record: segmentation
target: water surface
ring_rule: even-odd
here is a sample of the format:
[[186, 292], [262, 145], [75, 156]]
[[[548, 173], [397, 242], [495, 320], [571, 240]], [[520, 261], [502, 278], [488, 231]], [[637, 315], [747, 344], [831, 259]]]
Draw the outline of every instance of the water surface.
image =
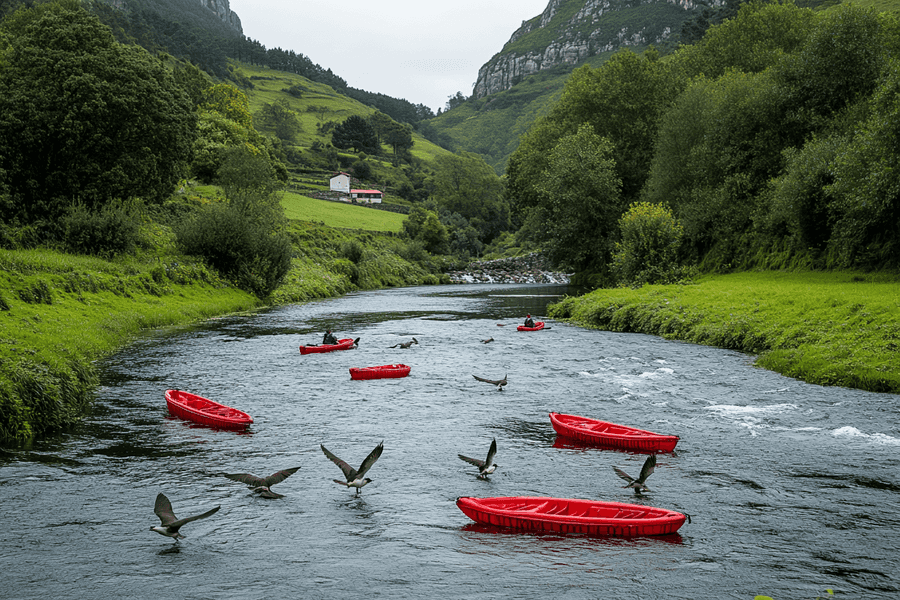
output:
[[[539, 317], [567, 289], [560, 286], [469, 286], [390, 289], [212, 321], [198, 327], [153, 333], [102, 363], [102, 385], [93, 412], [76, 430], [23, 448], [0, 450], [0, 495], [5, 526], [0, 529], [0, 560], [5, 566], [3, 598], [437, 598], [750, 598], [761, 592], [779, 599], [816, 597], [829, 587], [845, 598], [900, 598], [900, 458], [898, 396], [809, 385], [755, 368], [747, 355], [647, 336], [593, 331], [548, 320], [551, 329], [531, 334], [514, 331], [527, 312]], [[459, 496], [543, 495], [644, 503], [688, 513], [691, 518], [674, 537], [615, 539], [518, 533], [476, 526], [455, 507], [455, 499]], [[645, 455], [579, 446], [556, 436], [546, 415], [551, 411], [584, 415], [681, 436], [676, 453], [660, 455], [648, 492], [638, 499], [612, 471], [613, 465], [637, 476]], [[167, 388], [185, 389], [245, 410], [256, 420], [248, 434], [210, 430], [168, 417], [163, 396]], [[355, 466], [383, 439], [385, 449], [360, 496], [332, 482], [342, 474], [319, 450], [320, 443]], [[179, 544], [152, 532], [154, 497], [163, 491], [180, 517], [222, 505], [217, 515], [184, 526]], [[301, 470], [275, 488], [286, 497], [264, 500], [217, 473], [248, 472], [263, 476], [299, 464]], [[358, 350], [300, 356], [298, 344], [318, 342], [329, 326], [341, 337], [361, 337]], [[348, 367], [407, 363], [413, 370], [404, 380], [351, 381]], [[484, 482], [456, 454], [483, 457], [493, 437], [498, 442], [497, 472]], [[502, 392], [471, 377], [500, 378], [507, 373], [509, 384]], [[414, 337], [421, 343], [406, 349], [388, 347]]]

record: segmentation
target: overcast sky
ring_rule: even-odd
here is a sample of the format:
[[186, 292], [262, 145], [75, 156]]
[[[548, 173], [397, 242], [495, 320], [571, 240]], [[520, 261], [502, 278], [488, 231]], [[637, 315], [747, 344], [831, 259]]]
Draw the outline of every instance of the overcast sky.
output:
[[445, 106], [448, 98], [460, 90], [466, 97], [471, 94], [480, 67], [499, 51], [522, 22], [541, 14], [550, 0], [426, 0], [418, 2], [407, 0], [230, 0], [230, 8], [240, 17], [244, 35], [261, 43], [267, 48], [279, 47], [305, 55], [314, 63], [331, 70], [353, 87], [388, 95], [431, 107], [434, 111]]

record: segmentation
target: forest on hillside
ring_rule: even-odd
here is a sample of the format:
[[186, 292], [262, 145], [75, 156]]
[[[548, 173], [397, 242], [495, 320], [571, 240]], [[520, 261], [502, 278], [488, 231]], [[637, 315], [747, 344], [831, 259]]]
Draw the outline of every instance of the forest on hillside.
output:
[[[421, 253], [449, 255], [461, 260], [494, 252], [544, 249], [560, 268], [580, 273], [595, 286], [685, 280], [694, 272], [760, 268], [898, 269], [897, 123], [900, 29], [896, 15], [847, 5], [816, 13], [788, 1], [744, 3], [735, 17], [710, 27], [698, 41], [670, 53], [619, 51], [599, 67], [583, 66], [570, 75], [559, 102], [524, 135], [503, 180], [476, 154], [460, 151], [424, 161], [410, 155], [410, 126], [381, 113], [321, 124], [332, 141], [310, 150], [321, 153], [349, 152], [363, 180], [367, 154], [393, 145], [392, 161], [414, 182], [400, 194], [410, 211], [403, 233]], [[117, 39], [124, 33], [103, 23], [77, 0], [58, 0], [6, 15], [0, 28], [5, 44], [0, 62], [0, 247], [32, 247], [53, 242], [77, 253], [126, 254], [140, 244], [140, 221], [148, 213], [172, 224], [182, 244], [255, 293], [265, 296], [277, 287], [291, 253], [272, 194], [298, 163], [289, 141], [296, 114], [282, 101], [266, 102], [258, 114], [251, 114], [248, 95], [230, 81], [215, 78], [194, 64]], [[187, 176], [223, 187], [229, 202], [207, 206], [174, 205], [167, 200]], [[250, 43], [245, 61], [277, 56], [282, 69], [330, 76], [298, 54], [257, 50]], [[226, 250], [218, 240], [224, 237], [242, 242]], [[276, 135], [259, 133], [262, 122]], [[229, 76], [244, 81], [230, 65]], [[232, 227], [243, 235], [224, 235]]]
[[557, 263], [576, 271], [591, 273], [595, 284], [678, 280], [691, 264], [709, 272], [756, 268], [899, 269], [900, 260], [900, 174], [897, 143], [900, 138], [900, 22], [895, 14], [845, 4], [818, 13], [786, 1], [743, 3], [736, 17], [710, 28], [700, 40], [662, 59], [653, 49], [640, 55], [621, 50], [599, 68], [581, 67], [569, 78], [559, 102], [527, 132], [509, 162], [506, 188], [520, 236], [541, 244]]
[[[0, 54], [0, 249], [25, 249], [48, 247], [68, 252], [108, 257], [133, 254], [148, 246], [148, 231], [158, 226], [172, 232], [181, 252], [202, 258], [235, 285], [262, 298], [274, 293], [287, 274], [294, 254], [278, 192], [288, 183], [289, 172], [311, 167], [324, 180], [338, 168], [348, 168], [359, 183], [370, 179], [374, 163], [405, 183], [390, 191], [408, 214], [402, 234], [405, 257], [425, 265], [437, 254], [452, 262], [480, 256], [485, 246], [509, 228], [509, 212], [499, 177], [478, 156], [447, 153], [427, 160], [412, 155], [413, 139], [410, 126], [350, 100], [333, 113], [360, 112], [338, 121], [319, 121], [312, 147], [299, 150], [295, 142], [302, 128], [298, 112], [292, 108], [293, 87], [278, 89], [260, 100], [253, 111], [246, 91], [164, 52], [151, 53], [139, 45], [119, 43], [112, 31], [78, 0], [54, 0], [10, 13], [0, 22], [0, 36], [5, 43]], [[189, 180], [213, 189], [208, 199], [185, 193]], [[250, 82], [237, 68], [231, 74]]]

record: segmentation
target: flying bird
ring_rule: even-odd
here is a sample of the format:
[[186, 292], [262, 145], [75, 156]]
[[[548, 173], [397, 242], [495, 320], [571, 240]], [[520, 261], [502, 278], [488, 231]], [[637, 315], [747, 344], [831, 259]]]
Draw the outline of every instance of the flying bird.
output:
[[162, 535], [173, 538], [177, 542], [179, 538], [185, 538], [179, 531], [180, 527], [192, 521], [208, 517], [220, 510], [220, 505], [204, 513], [198, 515], [177, 519], [173, 512], [171, 504], [168, 498], [164, 494], [159, 493], [155, 502], [154, 513], [161, 519], [161, 525], [152, 527], [149, 529]]
[[494, 339], [495, 338], [491, 337], [490, 338], [482, 340], [481, 339], [482, 343], [486, 344], [494, 341]]
[[496, 440], [493, 439], [486, 457], [484, 460], [477, 459], [458, 454], [459, 458], [479, 468], [479, 474], [477, 477], [481, 479], [487, 479], [487, 476], [493, 473], [498, 465], [494, 464], [494, 459], [497, 449]]
[[370, 478], [362, 478], [366, 473], [380, 457], [383, 451], [383, 440], [363, 461], [358, 470], [352, 468], [347, 462], [343, 461], [320, 444], [322, 450], [326, 456], [340, 468], [346, 478], [346, 482], [335, 479], [334, 482], [348, 487], [352, 487], [356, 488], [356, 494], [359, 495], [360, 489], [372, 481]]
[[232, 474], [223, 474], [226, 478], [243, 483], [249, 486], [252, 492], [258, 494], [262, 497], [271, 499], [284, 497], [284, 495], [272, 491], [271, 487], [281, 482], [301, 468], [300, 466], [279, 471], [265, 478], [246, 473]]
[[499, 380], [492, 380], [473, 375], [476, 380], [487, 383], [497, 386], [498, 391], [502, 391], [503, 387], [507, 385], [507, 375], [505, 375], [503, 379]]
[[396, 345], [389, 347], [391, 348], [395, 348], [399, 346], [400, 348], [404, 348], [404, 349], [408, 348], [414, 343], [418, 345], [419, 344], [417, 340], [413, 337], [409, 342], [394, 344]]
[[617, 467], [613, 467], [616, 474], [628, 483], [624, 488], [633, 488], [636, 495], [640, 495], [641, 490], [651, 490], [644, 483], [653, 472], [656, 465], [656, 454], [651, 454], [645, 461], [638, 479], [634, 479]]

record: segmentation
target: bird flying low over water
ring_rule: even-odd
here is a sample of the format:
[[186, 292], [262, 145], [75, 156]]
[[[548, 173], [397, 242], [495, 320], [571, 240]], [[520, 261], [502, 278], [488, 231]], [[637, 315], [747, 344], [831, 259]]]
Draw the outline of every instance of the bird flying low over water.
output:
[[492, 380], [473, 375], [476, 380], [487, 383], [497, 386], [498, 391], [502, 391], [503, 387], [507, 385], [507, 375], [505, 375], [503, 379], [499, 380]]
[[370, 478], [362, 478], [366, 473], [378, 459], [381, 455], [383, 451], [383, 440], [363, 461], [358, 470], [354, 469], [346, 462], [342, 460], [325, 448], [324, 445], [319, 445], [326, 456], [340, 468], [346, 478], [346, 482], [335, 479], [334, 482], [348, 487], [356, 488], [356, 494], [359, 495], [360, 489], [372, 481]]
[[417, 339], [413, 337], [409, 342], [395, 344], [395, 345], [390, 347], [390, 348], [394, 348], [399, 347], [404, 349], [408, 348], [413, 344], [419, 345], [418, 344], [420, 343], [416, 340]]
[[482, 340], [481, 339], [482, 343], [486, 344], [494, 341], [494, 339], [495, 338], [491, 337], [490, 338]]
[[458, 454], [458, 457], [462, 460], [478, 467], [479, 469], [479, 474], [477, 477], [486, 480], [488, 475], [493, 473], [498, 466], [493, 461], [497, 451], [496, 439], [493, 439], [486, 457], [484, 460], [477, 459]]
[[301, 468], [300, 466], [279, 471], [265, 478], [246, 473], [234, 474], [223, 474], [226, 478], [243, 483], [249, 486], [252, 492], [260, 494], [261, 497], [271, 499], [284, 497], [284, 496], [271, 490], [271, 487], [281, 482]]
[[160, 518], [161, 522], [160, 526], [151, 527], [150, 530], [175, 539], [176, 543], [179, 538], [186, 537], [179, 533], [180, 527], [192, 521], [208, 517], [220, 510], [220, 505], [204, 513], [198, 515], [177, 519], [174, 514], [170, 501], [164, 494], [159, 493], [155, 501], [154, 513]]
[[651, 490], [645, 484], [648, 477], [654, 472], [656, 464], [656, 454], [651, 454], [645, 461], [638, 479], [634, 479], [617, 467], [613, 467], [616, 474], [628, 483], [624, 488], [633, 487], [636, 495], [640, 495], [641, 490]]

